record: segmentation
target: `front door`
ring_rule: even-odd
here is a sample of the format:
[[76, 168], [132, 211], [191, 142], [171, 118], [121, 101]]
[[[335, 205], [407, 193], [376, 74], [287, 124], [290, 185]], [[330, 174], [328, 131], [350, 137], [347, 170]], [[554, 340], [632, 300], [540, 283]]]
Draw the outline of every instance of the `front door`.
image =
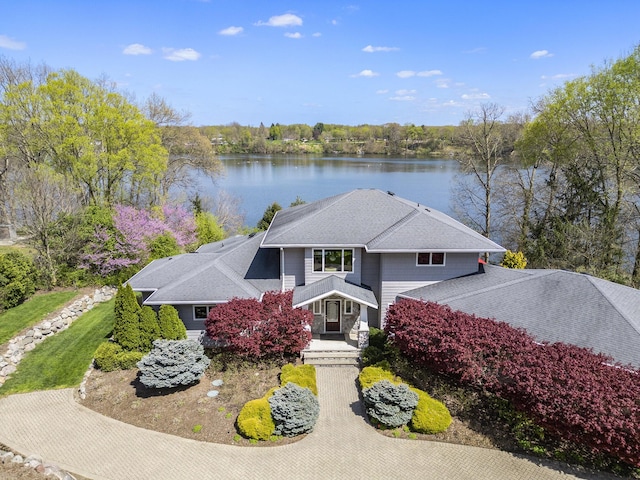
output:
[[340, 332], [341, 330], [340, 311], [341, 313], [341, 304], [340, 300], [325, 300], [325, 310], [326, 314], [325, 319], [325, 330], [328, 332]]

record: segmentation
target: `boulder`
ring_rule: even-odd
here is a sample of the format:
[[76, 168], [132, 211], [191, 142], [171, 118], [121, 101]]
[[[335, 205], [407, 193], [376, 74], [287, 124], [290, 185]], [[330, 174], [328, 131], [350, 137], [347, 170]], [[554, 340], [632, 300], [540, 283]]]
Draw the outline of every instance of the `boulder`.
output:
[[9, 463], [13, 459], [14, 455], [12, 452], [4, 451], [0, 451], [0, 463], [4, 463], [2, 464]]

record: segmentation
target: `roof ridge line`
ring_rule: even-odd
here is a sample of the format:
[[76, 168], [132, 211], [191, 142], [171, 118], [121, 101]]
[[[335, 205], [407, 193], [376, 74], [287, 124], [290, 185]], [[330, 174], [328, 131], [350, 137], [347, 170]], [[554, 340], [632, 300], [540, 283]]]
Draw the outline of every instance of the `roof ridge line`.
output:
[[395, 233], [399, 227], [408, 222], [415, 217], [422, 213], [415, 207], [413, 210], [396, 222], [390, 227], [385, 230], [366, 243], [365, 246], [368, 249], [383, 240], [387, 237]]
[[[633, 322], [630, 321], [629, 317], [625, 313], [620, 310], [616, 304], [612, 302], [608, 295], [597, 283], [593, 281], [595, 279], [607, 281], [598, 277], [594, 277], [590, 275], [580, 274], [587, 277], [588, 281], [599, 291], [613, 309], [617, 311], [633, 329], [640, 334], [640, 328], [636, 327]], [[632, 286], [627, 288], [633, 288]], [[577, 272], [571, 272], [574, 273], [579, 273]], [[627, 286], [625, 285], [619, 285], [622, 286]]]

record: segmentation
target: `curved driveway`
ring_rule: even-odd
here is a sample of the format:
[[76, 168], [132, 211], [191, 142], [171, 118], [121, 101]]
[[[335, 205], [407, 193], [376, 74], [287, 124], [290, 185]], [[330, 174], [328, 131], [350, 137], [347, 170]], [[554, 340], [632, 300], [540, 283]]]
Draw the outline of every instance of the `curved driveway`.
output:
[[356, 367], [317, 367], [321, 413], [315, 431], [299, 442], [279, 447], [248, 448], [199, 442], [139, 428], [100, 415], [78, 404], [71, 389], [13, 395], [0, 400], [0, 442], [24, 454], [38, 454], [65, 469], [95, 480], [175, 479], [378, 479], [382, 478], [407, 479], [523, 479], [616, 478], [612, 476], [581, 473], [565, 465], [531, 459], [500, 451], [442, 443], [393, 439], [377, 434], [367, 423], [363, 416], [355, 383], [358, 372]]

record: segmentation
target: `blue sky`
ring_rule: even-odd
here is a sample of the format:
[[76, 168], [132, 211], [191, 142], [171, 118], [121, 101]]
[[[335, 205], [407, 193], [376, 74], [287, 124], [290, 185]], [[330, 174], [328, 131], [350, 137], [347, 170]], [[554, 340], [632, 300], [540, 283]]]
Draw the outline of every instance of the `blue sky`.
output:
[[379, 124], [390, 122], [436, 125], [456, 124], [481, 103], [496, 102], [511, 112], [523, 111], [537, 98], [569, 79], [590, 73], [590, 68], [628, 54], [640, 41], [640, 0], [471, 1], [443, 0], [341, 1], [143, 0], [0, 0], [0, 55], [20, 61], [43, 62], [54, 68], [71, 68], [94, 80], [104, 74], [141, 101], [155, 91], [176, 108], [191, 112], [193, 125], [216, 125], [237, 122], [243, 125], [308, 123]]

